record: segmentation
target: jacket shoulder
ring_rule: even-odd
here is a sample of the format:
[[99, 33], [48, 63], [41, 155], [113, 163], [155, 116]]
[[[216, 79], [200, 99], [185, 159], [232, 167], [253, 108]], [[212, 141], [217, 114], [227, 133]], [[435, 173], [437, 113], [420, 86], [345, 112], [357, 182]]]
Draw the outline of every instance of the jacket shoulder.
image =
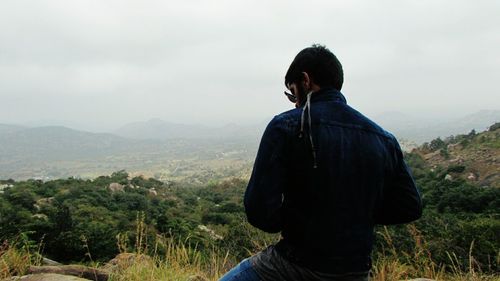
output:
[[286, 111], [274, 116], [272, 120], [269, 122], [268, 127], [277, 127], [286, 128], [290, 129], [291, 128], [297, 123], [300, 118], [301, 113], [301, 109], [297, 108]]
[[386, 139], [387, 141], [392, 142], [397, 141], [393, 134], [389, 132], [383, 128], [378, 124], [371, 119], [366, 116], [353, 108], [347, 105], [346, 104], [345, 109], [345, 113], [343, 116], [342, 121], [357, 129], [367, 131], [378, 135]]

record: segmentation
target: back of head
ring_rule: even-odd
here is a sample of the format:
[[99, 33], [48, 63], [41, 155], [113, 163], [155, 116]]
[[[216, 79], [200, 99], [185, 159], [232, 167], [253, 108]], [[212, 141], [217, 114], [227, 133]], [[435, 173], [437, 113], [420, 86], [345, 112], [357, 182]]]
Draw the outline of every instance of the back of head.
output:
[[338, 90], [341, 90], [343, 83], [343, 72], [341, 64], [337, 58], [329, 49], [322, 45], [315, 44], [310, 47], [304, 49], [297, 54], [290, 66], [285, 76], [285, 85], [298, 82], [303, 78], [302, 72], [306, 72], [311, 78], [313, 82], [322, 88], [327, 87], [332, 87]]

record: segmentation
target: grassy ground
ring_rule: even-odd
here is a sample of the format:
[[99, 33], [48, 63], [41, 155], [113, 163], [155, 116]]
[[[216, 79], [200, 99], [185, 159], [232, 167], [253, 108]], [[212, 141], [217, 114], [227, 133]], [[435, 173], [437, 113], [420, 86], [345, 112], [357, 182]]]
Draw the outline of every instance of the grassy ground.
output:
[[[143, 255], [144, 249], [140, 247], [133, 253], [129, 255], [135, 257], [134, 261], [128, 264], [122, 264], [115, 268], [110, 276], [110, 281], [142, 281], [188, 280], [192, 281], [209, 280], [217, 280], [238, 261], [231, 259], [230, 253], [221, 253], [214, 249], [207, 254], [187, 246], [184, 242], [170, 239], [157, 242], [166, 247], [166, 254], [162, 255], [154, 254], [150, 256]], [[395, 248], [390, 249], [382, 256], [375, 260], [372, 271], [372, 280], [377, 281], [407, 280], [414, 278], [428, 278], [437, 280], [470, 281], [500, 281], [500, 274], [486, 274], [479, 271], [472, 258], [468, 268], [461, 268], [453, 260], [453, 254], [450, 254], [450, 263], [447, 267], [452, 270], [447, 270], [435, 264], [429, 257], [422, 243], [417, 238], [415, 248], [412, 253], [400, 253]], [[39, 265], [41, 258], [33, 244], [19, 244], [19, 240], [11, 243], [5, 241], [0, 248], [0, 280], [25, 274], [30, 265]], [[105, 265], [93, 264], [97, 268], [103, 268]], [[141, 245], [142, 241], [138, 240], [136, 245]], [[411, 263], [403, 262], [411, 259]]]
[[[117, 243], [118, 247], [122, 253], [117, 258], [112, 269], [105, 264], [93, 263], [89, 266], [101, 269], [105, 269], [111, 271], [109, 281], [153, 281], [178, 280], [199, 281], [208, 280], [213, 281], [217, 280], [226, 272], [239, 262], [228, 252], [222, 252], [214, 247], [210, 250], [201, 251], [189, 244], [188, 240], [158, 237], [154, 244], [155, 249], [148, 249], [146, 238], [146, 229], [143, 219], [138, 216], [136, 234], [132, 253], [125, 253], [129, 248], [125, 236], [117, 236]], [[417, 278], [426, 278], [447, 281], [500, 281], [500, 273], [489, 274], [481, 272], [472, 255], [468, 257], [469, 262], [466, 267], [460, 266], [457, 258], [453, 253], [449, 253], [449, 265], [438, 265], [432, 259], [424, 238], [415, 226], [407, 225], [415, 244], [411, 252], [399, 251], [393, 244], [393, 238], [386, 227], [379, 234], [387, 243], [388, 247], [378, 254], [373, 264], [371, 281], [382, 281], [405, 280]], [[21, 234], [16, 241], [5, 241], [0, 246], [0, 280], [7, 280], [13, 276], [20, 276], [26, 274], [31, 265], [41, 265], [40, 245], [34, 244]], [[265, 243], [256, 237], [255, 244], [265, 248]], [[494, 262], [500, 263], [500, 251], [499, 254]], [[162, 249], [163, 254], [158, 254], [158, 249]], [[471, 245], [471, 253], [474, 245]]]

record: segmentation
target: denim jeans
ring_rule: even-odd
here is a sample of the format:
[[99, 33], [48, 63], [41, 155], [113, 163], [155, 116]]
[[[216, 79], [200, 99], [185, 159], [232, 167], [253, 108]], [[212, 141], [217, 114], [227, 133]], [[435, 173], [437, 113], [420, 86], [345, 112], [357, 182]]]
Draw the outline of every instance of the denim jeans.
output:
[[260, 277], [258, 276], [251, 263], [249, 259], [246, 259], [241, 262], [235, 267], [225, 274], [219, 281], [261, 281]]

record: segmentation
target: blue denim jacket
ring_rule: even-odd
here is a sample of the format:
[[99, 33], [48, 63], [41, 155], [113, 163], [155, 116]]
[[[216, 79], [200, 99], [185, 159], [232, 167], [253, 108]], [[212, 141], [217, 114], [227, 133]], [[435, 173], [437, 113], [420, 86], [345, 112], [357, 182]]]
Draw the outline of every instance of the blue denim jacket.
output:
[[319, 271], [335, 273], [367, 271], [371, 266], [370, 255], [372, 251], [374, 224], [398, 224], [410, 222], [419, 218], [422, 212], [421, 199], [409, 170], [403, 159], [402, 151], [394, 136], [346, 104], [345, 98], [339, 91], [332, 89], [323, 89], [312, 94], [309, 109], [311, 118], [305, 122], [303, 112], [304, 106], [288, 111], [274, 117], [263, 134], [251, 177], [245, 193], [244, 203], [248, 221], [254, 226], [266, 232], [281, 232], [282, 239], [276, 246], [279, 253], [291, 261]]

